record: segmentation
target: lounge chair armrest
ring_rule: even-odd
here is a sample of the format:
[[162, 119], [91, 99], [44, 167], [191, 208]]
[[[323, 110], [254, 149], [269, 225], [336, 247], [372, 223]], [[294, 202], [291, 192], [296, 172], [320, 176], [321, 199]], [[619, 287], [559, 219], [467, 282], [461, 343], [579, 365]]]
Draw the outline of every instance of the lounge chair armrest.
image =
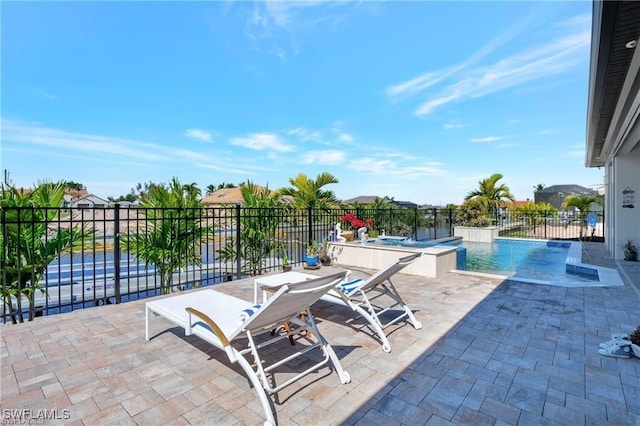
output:
[[351, 302], [348, 296], [345, 295], [339, 288], [335, 287], [331, 290], [333, 291], [342, 299], [348, 304], [351, 305]]
[[[211, 328], [211, 329], [218, 338], [223, 346], [223, 347], [227, 347], [231, 345], [228, 339], [216, 323], [209, 317], [205, 314], [191, 307], [187, 307], [186, 310], [190, 315], [193, 315], [199, 318]], [[191, 333], [191, 320], [189, 319], [188, 323], [187, 334], [190, 335]]]
[[349, 270], [352, 271], [356, 271], [365, 274], [369, 276], [373, 276], [374, 275], [370, 272], [359, 268], [356, 268], [349, 266]]

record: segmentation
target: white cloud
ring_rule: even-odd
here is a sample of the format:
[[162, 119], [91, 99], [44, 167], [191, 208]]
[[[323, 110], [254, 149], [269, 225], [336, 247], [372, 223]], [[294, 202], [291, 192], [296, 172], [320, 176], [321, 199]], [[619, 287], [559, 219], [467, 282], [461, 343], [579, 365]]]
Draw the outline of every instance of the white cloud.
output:
[[322, 134], [320, 131], [307, 129], [303, 127], [299, 127], [286, 131], [286, 134], [294, 136], [299, 140], [303, 142], [309, 142], [307, 141], [316, 142], [322, 142]]
[[303, 164], [311, 164], [336, 165], [341, 164], [345, 161], [346, 157], [345, 152], [337, 150], [327, 150], [323, 151], [311, 151], [304, 154], [302, 160]]
[[[281, 59], [285, 59], [290, 53], [295, 55], [300, 52], [301, 46], [299, 40], [301, 34], [320, 29], [324, 30], [328, 27], [339, 25], [348, 15], [350, 9], [360, 7], [359, 2], [316, 1], [312, 0], [298, 1], [280, 1], [255, 2], [249, 3], [253, 8], [245, 30], [247, 37], [253, 42], [256, 49], [277, 56]], [[245, 2], [237, 2], [241, 5]]]
[[204, 130], [198, 129], [189, 129], [185, 132], [185, 136], [192, 138], [201, 140], [205, 142], [210, 142], [212, 141], [212, 137], [211, 133]]
[[136, 141], [127, 139], [108, 137], [72, 132], [50, 128], [37, 124], [19, 122], [3, 119], [2, 123], [3, 135], [3, 142], [17, 142], [50, 148], [62, 155], [69, 154], [75, 157], [84, 154], [94, 159], [96, 155], [105, 155], [127, 159], [135, 159], [149, 161], [163, 161], [169, 159], [163, 147], [155, 144]]
[[338, 136], [338, 140], [342, 142], [353, 142], [354, 138], [350, 134], [346, 133], [339, 133]]
[[521, 20], [516, 22], [504, 33], [492, 40], [482, 47], [463, 62], [441, 71], [423, 73], [416, 77], [404, 82], [391, 86], [385, 90], [385, 94], [393, 102], [410, 97], [440, 82], [472, 65], [515, 37], [524, 27], [524, 21], [529, 20], [525, 17]]
[[447, 130], [451, 129], [462, 128], [466, 127], [468, 125], [460, 124], [451, 123], [447, 123], [443, 125], [443, 129], [447, 129]]
[[387, 159], [379, 159], [368, 157], [363, 157], [351, 161], [347, 166], [350, 169], [362, 172], [384, 175], [388, 178], [415, 179], [428, 176], [441, 176], [446, 175], [449, 173], [442, 168], [442, 163], [434, 162], [426, 162], [423, 164], [417, 164], [405, 165], [401, 163]]
[[281, 141], [277, 134], [270, 133], [254, 133], [244, 137], [230, 139], [231, 144], [253, 150], [258, 151], [268, 150], [278, 152], [289, 152], [294, 151], [294, 147]]
[[514, 87], [536, 80], [562, 74], [583, 64], [588, 56], [588, 51], [590, 43], [590, 32], [585, 30], [527, 50], [522, 50], [518, 54], [507, 57], [491, 65], [475, 69], [456, 77], [456, 81], [441, 89], [439, 94], [434, 95], [415, 110], [414, 114], [418, 116], [424, 116], [431, 113], [438, 107], [454, 101], [462, 101], [483, 96]]
[[489, 136], [488, 137], [476, 138], [470, 139], [471, 142], [478, 143], [493, 142], [505, 139], [505, 137]]
[[[545, 78], [560, 75], [585, 64], [587, 59], [591, 33], [588, 23], [582, 15], [565, 22], [568, 27], [570, 23], [574, 32], [567, 35], [567, 30], [563, 31], [561, 37], [550, 42], [529, 48], [522, 48], [515, 54], [488, 65], [471, 69], [470, 67], [498, 47], [514, 38], [525, 26], [516, 24], [507, 32], [483, 47], [462, 63], [441, 71], [433, 71], [425, 72], [407, 81], [393, 85], [384, 90], [392, 102], [412, 96], [434, 86], [439, 88], [414, 110], [414, 115], [422, 117], [432, 113], [437, 108], [452, 102], [459, 102], [483, 96]], [[446, 81], [450, 82], [443, 87], [438, 85]]]
[[350, 134], [344, 131], [345, 124], [342, 120], [337, 120], [333, 122], [331, 130], [336, 136], [338, 142], [350, 144], [354, 142], [355, 138]]

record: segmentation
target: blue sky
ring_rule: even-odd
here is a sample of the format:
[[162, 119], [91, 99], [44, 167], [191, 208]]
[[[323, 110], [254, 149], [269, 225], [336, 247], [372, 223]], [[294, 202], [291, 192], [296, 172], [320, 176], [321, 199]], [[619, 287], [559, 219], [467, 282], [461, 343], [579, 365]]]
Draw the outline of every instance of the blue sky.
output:
[[8, 169], [13, 185], [29, 187], [39, 180], [70, 180], [85, 184], [89, 191], [104, 198], [128, 193], [139, 182], [167, 182], [176, 175], [182, 183], [197, 183], [204, 193], [206, 185], [249, 180], [274, 189], [288, 185], [288, 179], [302, 172], [313, 178], [326, 170], [341, 182], [327, 187], [343, 199], [361, 195], [389, 196], [422, 204], [461, 203], [464, 196], [478, 186], [478, 181], [499, 171], [517, 199], [533, 198], [533, 185], [578, 184], [588, 187], [602, 183], [603, 170], [585, 168], [585, 135], [590, 46], [591, 1], [548, 2], [305, 2], [2, 2], [1, 137], [2, 169]]

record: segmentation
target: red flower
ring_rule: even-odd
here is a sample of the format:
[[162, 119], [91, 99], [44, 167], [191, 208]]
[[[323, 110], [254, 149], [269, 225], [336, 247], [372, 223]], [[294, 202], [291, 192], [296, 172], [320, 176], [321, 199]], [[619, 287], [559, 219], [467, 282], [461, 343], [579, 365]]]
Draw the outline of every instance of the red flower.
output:
[[353, 228], [357, 229], [362, 227], [363, 225], [364, 227], [364, 222], [360, 219], [354, 215], [350, 213], [344, 215], [340, 218], [341, 222], [344, 222], [349, 225], [348, 228]]

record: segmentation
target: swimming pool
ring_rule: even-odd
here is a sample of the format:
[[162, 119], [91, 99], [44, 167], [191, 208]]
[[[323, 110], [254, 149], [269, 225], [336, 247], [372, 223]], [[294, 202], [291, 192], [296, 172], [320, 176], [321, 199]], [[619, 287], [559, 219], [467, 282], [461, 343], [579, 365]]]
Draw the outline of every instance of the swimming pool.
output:
[[[470, 271], [505, 276], [518, 280], [539, 283], [595, 283], [599, 281], [598, 269], [581, 266], [573, 266], [568, 263], [568, 258], [572, 249], [572, 244], [579, 244], [566, 241], [549, 241], [502, 238], [496, 238], [493, 243], [486, 243], [463, 241], [459, 239], [443, 242], [437, 241], [417, 242], [401, 238], [387, 237], [375, 241], [385, 245], [398, 245], [404, 247], [424, 248], [440, 244], [458, 246], [457, 255], [457, 270]], [[576, 246], [573, 251], [579, 248]]]

